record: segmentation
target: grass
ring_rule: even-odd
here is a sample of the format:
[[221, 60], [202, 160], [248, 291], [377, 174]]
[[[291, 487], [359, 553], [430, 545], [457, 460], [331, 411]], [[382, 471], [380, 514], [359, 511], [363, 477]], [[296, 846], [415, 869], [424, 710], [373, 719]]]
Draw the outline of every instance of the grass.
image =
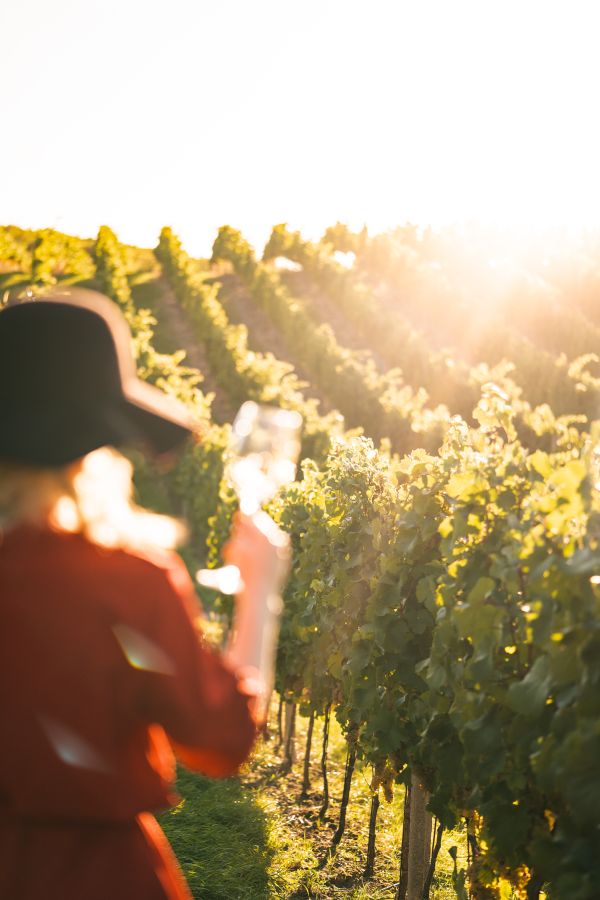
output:
[[[318, 818], [321, 785], [318, 767], [323, 722], [315, 723], [311, 769], [312, 791], [307, 801], [299, 801], [307, 719], [298, 717], [298, 760], [288, 777], [279, 773], [280, 758], [275, 739], [261, 743], [239, 777], [216, 782], [182, 770], [178, 782], [182, 803], [159, 818], [187, 878], [194, 897], [204, 900], [300, 900], [304, 898], [347, 898], [351, 900], [393, 900], [398, 876], [398, 856], [402, 823], [403, 788], [399, 786], [392, 804], [381, 803], [377, 833], [377, 859], [373, 879], [362, 878], [367, 844], [370, 795], [368, 770], [357, 765], [348, 813], [346, 831], [336, 855], [320, 869], [318, 864], [324, 859], [337, 823], [345, 763], [345, 743], [337, 723], [332, 723], [329, 758], [330, 791], [331, 801], [328, 819], [320, 825]], [[464, 834], [454, 831], [444, 836], [430, 900], [451, 900], [456, 896], [451, 886], [452, 863], [447, 849], [456, 844], [459, 850], [459, 865], [465, 866]]]
[[184, 798], [178, 806], [162, 817], [162, 824], [178, 858], [194, 896], [209, 900], [229, 900], [234, 897], [240, 900], [257, 900], [268, 897], [268, 870], [272, 861], [273, 851], [269, 841], [267, 816], [237, 778], [215, 783], [187, 772], [180, 772], [179, 788]]

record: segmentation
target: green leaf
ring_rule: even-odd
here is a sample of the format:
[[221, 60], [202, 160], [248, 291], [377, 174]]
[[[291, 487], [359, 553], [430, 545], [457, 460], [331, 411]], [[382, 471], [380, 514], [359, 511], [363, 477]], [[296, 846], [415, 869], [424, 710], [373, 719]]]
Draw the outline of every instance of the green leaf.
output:
[[550, 671], [548, 658], [543, 656], [538, 658], [523, 680], [510, 686], [507, 696], [508, 706], [519, 715], [530, 716], [537, 716], [542, 712], [549, 694], [552, 681]]
[[548, 454], [543, 452], [540, 450], [536, 450], [529, 458], [529, 463], [533, 469], [545, 479], [549, 477], [552, 472], [553, 468]]
[[439, 526], [438, 530], [442, 538], [446, 538], [452, 533], [453, 527], [453, 517], [447, 517], [442, 520]]
[[487, 576], [482, 576], [477, 581], [474, 586], [469, 592], [467, 596], [467, 602], [470, 604], [479, 604], [491, 594], [495, 586], [495, 580]]
[[452, 498], [465, 501], [471, 498], [477, 494], [488, 489], [489, 485], [485, 479], [471, 471], [454, 474], [449, 480], [446, 489], [446, 493]]

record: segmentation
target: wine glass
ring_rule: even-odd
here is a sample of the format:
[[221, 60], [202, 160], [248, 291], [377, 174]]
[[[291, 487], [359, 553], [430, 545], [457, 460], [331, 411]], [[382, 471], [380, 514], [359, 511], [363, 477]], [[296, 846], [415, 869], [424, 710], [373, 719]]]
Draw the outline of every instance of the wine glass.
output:
[[[239, 499], [239, 506], [242, 513], [248, 516], [254, 516], [266, 501], [272, 498], [282, 486], [295, 480], [296, 464], [300, 449], [300, 432], [302, 418], [298, 412], [258, 404], [249, 400], [241, 406], [232, 425], [226, 468], [226, 473]], [[215, 569], [200, 569], [196, 575], [197, 581], [202, 585], [226, 594], [236, 594], [242, 587], [241, 573], [236, 565], [228, 565]]]

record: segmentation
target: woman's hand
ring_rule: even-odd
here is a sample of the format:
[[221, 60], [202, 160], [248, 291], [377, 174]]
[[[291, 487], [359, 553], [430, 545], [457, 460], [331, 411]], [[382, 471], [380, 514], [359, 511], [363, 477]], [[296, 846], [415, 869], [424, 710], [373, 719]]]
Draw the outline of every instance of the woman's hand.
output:
[[289, 572], [291, 557], [290, 538], [275, 523], [267, 513], [261, 511], [250, 517], [238, 512], [234, 518], [231, 536], [223, 548], [222, 555], [227, 565], [234, 565], [239, 568], [244, 586], [241, 594], [279, 594]]

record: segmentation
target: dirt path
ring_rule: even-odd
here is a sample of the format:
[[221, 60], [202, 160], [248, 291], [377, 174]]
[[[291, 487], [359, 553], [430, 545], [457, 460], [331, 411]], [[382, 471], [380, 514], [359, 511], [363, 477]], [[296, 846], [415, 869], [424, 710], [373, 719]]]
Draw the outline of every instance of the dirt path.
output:
[[371, 346], [369, 335], [350, 321], [342, 309], [313, 281], [305, 273], [301, 272], [288, 272], [284, 274], [283, 280], [293, 296], [301, 297], [312, 317], [319, 323], [326, 323], [331, 327], [338, 342], [342, 347], [357, 351], [363, 351], [371, 356], [378, 370], [383, 373], [398, 363], [386, 359]]
[[178, 302], [172, 289], [164, 277], [159, 277], [156, 282], [160, 289], [156, 302], [156, 315], [164, 321], [165, 328], [175, 347], [186, 351], [186, 356], [183, 364], [196, 368], [203, 374], [203, 380], [200, 386], [203, 393], [214, 393], [214, 398], [212, 406], [212, 417], [218, 423], [231, 422], [236, 412], [226, 395], [217, 383], [213, 375], [202, 343], [195, 338], [193, 326], [188, 315]]
[[263, 353], [270, 352], [278, 359], [290, 362], [294, 367], [295, 372], [299, 379], [308, 384], [303, 390], [304, 397], [318, 399], [320, 413], [324, 414], [332, 410], [334, 406], [320, 386], [314, 382], [309, 374], [290, 353], [286, 343], [279, 330], [264, 311], [260, 309], [238, 277], [234, 275], [225, 275], [218, 278], [222, 285], [219, 297], [231, 322], [235, 324], [243, 323], [248, 328], [248, 341], [250, 349]]

